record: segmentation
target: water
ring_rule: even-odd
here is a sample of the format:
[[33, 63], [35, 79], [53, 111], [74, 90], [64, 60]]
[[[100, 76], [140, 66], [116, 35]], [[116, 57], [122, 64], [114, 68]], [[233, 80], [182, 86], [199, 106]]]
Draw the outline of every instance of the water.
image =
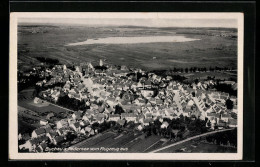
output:
[[71, 43], [67, 44], [67, 46], [88, 45], [93, 44], [130, 44], [149, 43], [154, 43], [169, 42], [173, 43], [178, 42], [186, 42], [200, 40], [198, 39], [188, 38], [184, 36], [148, 36], [144, 37], [109, 37], [105, 38], [89, 39], [85, 41], [81, 42]]

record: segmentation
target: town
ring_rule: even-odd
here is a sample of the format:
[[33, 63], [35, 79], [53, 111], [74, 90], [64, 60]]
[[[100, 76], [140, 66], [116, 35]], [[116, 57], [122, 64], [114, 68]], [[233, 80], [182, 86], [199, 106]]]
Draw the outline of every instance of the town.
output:
[[[158, 135], [173, 142], [177, 142], [189, 137], [204, 133], [226, 129], [233, 129], [237, 127], [237, 97], [225, 92], [218, 91], [212, 88], [217, 83], [212, 79], [197, 81], [190, 84], [186, 84], [174, 79], [172, 76], [162, 76], [141, 69], [133, 68], [129, 68], [125, 66], [105, 65], [101, 59], [98, 66], [94, 66], [88, 62], [71, 67], [64, 65], [56, 65], [51, 68], [34, 68], [29, 75], [37, 74], [38, 80], [35, 85], [37, 92], [33, 100], [33, 105], [40, 106], [44, 106], [50, 104], [67, 109], [68, 113], [57, 114], [53, 111], [49, 111], [45, 115], [41, 115], [33, 111], [25, 109], [23, 112], [33, 113], [35, 117], [41, 118], [36, 123], [40, 125], [30, 133], [19, 133], [19, 150], [27, 152], [46, 152], [54, 147], [67, 148], [72, 146], [100, 133], [111, 131], [119, 134], [125, 131], [133, 131], [137, 135], [143, 135], [144, 139], [152, 135]], [[236, 87], [236, 82], [232, 81], [221, 81], [224, 83]]]

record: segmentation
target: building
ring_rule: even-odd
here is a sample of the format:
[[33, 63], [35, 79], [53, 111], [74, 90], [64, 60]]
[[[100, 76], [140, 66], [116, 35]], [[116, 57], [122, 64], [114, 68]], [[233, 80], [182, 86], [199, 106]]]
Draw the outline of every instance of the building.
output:
[[31, 138], [32, 137], [33, 138], [37, 138], [45, 135], [45, 129], [43, 128], [39, 128], [35, 130], [32, 132]]

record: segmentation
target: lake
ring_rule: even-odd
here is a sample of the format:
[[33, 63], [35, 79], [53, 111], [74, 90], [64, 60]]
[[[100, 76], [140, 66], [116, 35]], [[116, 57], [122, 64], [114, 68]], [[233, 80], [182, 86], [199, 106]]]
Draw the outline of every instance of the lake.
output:
[[89, 39], [85, 41], [82, 42], [70, 43], [65, 46], [87, 45], [94, 44], [131, 44], [148, 43], [156, 43], [169, 42], [173, 43], [178, 42], [186, 42], [199, 40], [201, 39], [186, 38], [188, 37], [182, 36], [148, 36], [144, 37], [109, 37], [105, 38]]

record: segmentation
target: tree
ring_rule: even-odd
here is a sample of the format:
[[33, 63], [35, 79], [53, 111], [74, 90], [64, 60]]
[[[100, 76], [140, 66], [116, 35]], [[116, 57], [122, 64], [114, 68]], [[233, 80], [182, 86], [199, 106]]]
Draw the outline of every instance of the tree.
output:
[[209, 127], [211, 127], [211, 122], [209, 120], [207, 123], [208, 128]]
[[195, 84], [198, 84], [199, 80], [197, 78], [194, 80]]
[[229, 99], [227, 99], [225, 104], [226, 104], [227, 109], [233, 109], [233, 101], [232, 101]]
[[117, 114], [122, 115], [120, 114], [125, 112], [124, 111], [122, 107], [118, 105], [116, 105], [115, 108], [115, 113], [113, 114]]

